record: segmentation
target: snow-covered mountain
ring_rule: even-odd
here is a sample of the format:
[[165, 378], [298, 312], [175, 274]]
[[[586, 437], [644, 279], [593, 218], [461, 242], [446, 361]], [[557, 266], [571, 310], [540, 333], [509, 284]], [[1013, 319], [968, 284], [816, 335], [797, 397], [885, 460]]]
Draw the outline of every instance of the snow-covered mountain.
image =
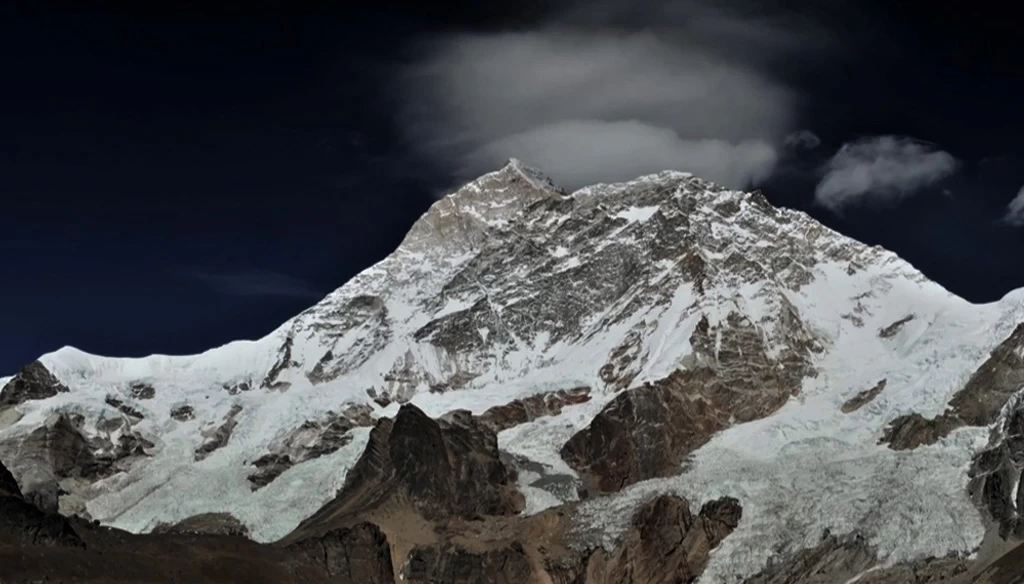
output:
[[[278, 541], [334, 497], [370, 440], [370, 427], [409, 402], [434, 418], [456, 409], [471, 410], [498, 430], [498, 448], [516, 466], [527, 515], [586, 497], [576, 508], [573, 531], [594, 545], [614, 546], [640, 505], [668, 492], [696, 502], [731, 496], [742, 506], [742, 519], [711, 556], [701, 582], [735, 582], [822, 543], [822, 533], [859, 535], [882, 565], [978, 552], [991, 522], [1015, 519], [1016, 507], [988, 501], [1016, 500], [1020, 469], [1008, 440], [1024, 380], [1024, 343], [1005, 345], [1024, 316], [1024, 290], [991, 304], [973, 305], [953, 295], [890, 252], [848, 239], [800, 212], [772, 207], [761, 194], [730, 191], [686, 173], [664, 172], [619, 184], [600, 184], [567, 194], [538, 172], [514, 160], [440, 200], [417, 222], [395, 252], [260, 340], [235, 342], [192, 357], [101, 358], [68, 347], [46, 355], [6, 382], [0, 400], [0, 458], [37, 505], [139, 533], [208, 513], [231, 513], [256, 541]], [[517, 400], [523, 413], [508, 420], [502, 408]], [[1003, 453], [987, 467], [975, 458], [986, 451]], [[996, 405], [973, 411], [979, 390]], [[988, 489], [1008, 493], [1003, 498], [973, 494]], [[989, 357], [1001, 345], [1007, 356]], [[1001, 484], [986, 485], [993, 472]]]

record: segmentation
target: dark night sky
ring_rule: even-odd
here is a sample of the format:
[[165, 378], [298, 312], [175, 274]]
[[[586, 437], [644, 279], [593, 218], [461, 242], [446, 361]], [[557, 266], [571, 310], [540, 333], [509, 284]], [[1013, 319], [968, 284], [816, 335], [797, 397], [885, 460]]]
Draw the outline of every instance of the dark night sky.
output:
[[[7, 2], [0, 14], [0, 197], [0, 260], [6, 275], [0, 299], [0, 373], [13, 373], [18, 366], [63, 345], [116, 356], [197, 352], [237, 338], [260, 337], [389, 252], [439, 192], [462, 178], [458, 165], [440, 163], [411, 138], [405, 113], [421, 97], [415, 86], [395, 82], [397, 73], [418, 60], [424, 42], [469, 32], [491, 35], [536, 27], [565, 5], [536, 0], [514, 6], [469, 0], [443, 4], [380, 2], [347, 10], [342, 3], [208, 2], [82, 2]], [[947, 288], [973, 301], [991, 301], [1024, 284], [1024, 229], [997, 222], [1024, 182], [1024, 50], [1013, 22], [984, 2], [824, 3], [806, 1], [806, 15], [845, 46], [841, 56], [812, 68], [773, 63], [765, 66], [801, 95], [794, 128], [809, 129], [822, 139], [816, 149], [789, 154], [759, 185], [775, 204], [801, 208], [845, 234], [893, 249]], [[829, 209], [813, 204], [821, 167], [843, 144], [859, 138], [891, 134], [926, 140], [957, 159], [957, 171], [906, 199]]]

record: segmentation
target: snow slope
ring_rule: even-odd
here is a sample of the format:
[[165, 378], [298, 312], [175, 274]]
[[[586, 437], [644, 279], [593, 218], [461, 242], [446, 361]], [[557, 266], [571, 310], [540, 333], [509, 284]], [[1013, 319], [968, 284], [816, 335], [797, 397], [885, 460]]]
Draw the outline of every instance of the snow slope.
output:
[[[415, 225], [396, 251], [261, 340], [235, 342], [196, 356], [112, 360], [66, 348], [39, 359], [71, 392], [21, 405], [22, 419], [0, 431], [0, 444], [24, 437], [56, 410], [80, 413], [91, 433], [112, 413], [104, 399], [113, 393], [145, 414], [133, 427], [155, 443], [149, 457], [92, 487], [86, 510], [104, 523], [138, 532], [204, 512], [229, 511], [261, 541], [276, 540], [333, 496], [365, 444], [367, 429], [354, 429], [352, 442], [334, 453], [296, 465], [260, 491], [251, 491], [245, 477], [272, 442], [308, 421], [352, 403], [370, 404], [376, 416], [395, 414], [397, 402], [382, 408], [373, 398], [411, 401], [433, 416], [459, 407], [478, 412], [527, 395], [585, 385], [593, 388], [591, 401], [500, 433], [500, 447], [540, 465], [546, 474], [575, 476], [557, 453], [567, 439], [588, 424], [617, 390], [663, 377], [687, 363], [691, 333], [703, 314], [714, 324], [735, 311], [754, 323], [771, 345], [786, 343], [779, 314], [789, 304], [825, 350], [813, 357], [818, 376], [806, 379], [801, 393], [773, 416], [723, 431], [699, 451], [682, 476], [648, 481], [583, 505], [582, 532], [600, 531], [609, 542], [626, 527], [631, 508], [655, 492], [674, 491], [699, 500], [730, 494], [743, 502], [743, 522], [713, 555], [702, 582], [729, 582], [760, 569], [770, 555], [816, 543], [824, 528], [838, 534], [860, 529], [891, 561], [974, 549], [982, 538], [981, 520], [965, 494], [966, 467], [987, 436], [986, 429], [961, 429], [936, 445], [898, 453], [876, 444], [886, 423], [905, 413], [935, 416], [992, 349], [1024, 318], [1024, 292], [1018, 291], [996, 303], [978, 306], [953, 296], [890, 252], [858, 243], [826, 228], [801, 212], [772, 208], [760, 194], [729, 191], [685, 173], [667, 172], [565, 194], [532, 168], [514, 161], [437, 202]], [[242, 408], [228, 444], [196, 463], [194, 449], [239, 404]], [[533, 487], [536, 474], [522, 473], [520, 483], [533, 513], [576, 495]], [[851, 415], [839, 412], [843, 402], [885, 378], [887, 388], [874, 400]], [[129, 388], [140, 381], [156, 388], [152, 400], [133, 399]], [[178, 422], [169, 413], [184, 404], [194, 407], [196, 419]], [[888, 339], [878, 332], [909, 315], [915, 316]]]

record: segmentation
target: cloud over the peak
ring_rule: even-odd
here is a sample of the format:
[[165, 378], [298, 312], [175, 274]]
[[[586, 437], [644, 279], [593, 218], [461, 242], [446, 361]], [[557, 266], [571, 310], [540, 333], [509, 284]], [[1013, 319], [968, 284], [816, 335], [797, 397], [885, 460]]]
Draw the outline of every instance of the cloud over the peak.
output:
[[1010, 202], [1007, 206], [1006, 213], [1003, 218], [1003, 222], [1016, 227], [1024, 227], [1024, 187], [1021, 187], [1017, 195]]
[[540, 167], [569, 188], [601, 180], [624, 180], [652, 170], [674, 169], [694, 172], [736, 188], [771, 174], [784, 138], [795, 130], [798, 95], [771, 75], [764, 61], [807, 46], [814, 27], [798, 28], [783, 20], [724, 10], [725, 4], [702, 0], [675, 2], [648, 1], [627, 5], [600, 2], [583, 10], [564, 9], [530, 31], [450, 35], [423, 46], [422, 57], [401, 79], [408, 98], [402, 109], [402, 126], [415, 147], [465, 180], [494, 168], [510, 157], [519, 157]]
[[826, 165], [824, 175], [816, 188], [815, 199], [817, 203], [834, 210], [838, 210], [856, 203], [867, 202], [881, 203], [898, 201], [953, 174], [958, 168], [958, 161], [950, 154], [925, 143], [906, 137], [888, 135], [865, 138], [844, 144]]

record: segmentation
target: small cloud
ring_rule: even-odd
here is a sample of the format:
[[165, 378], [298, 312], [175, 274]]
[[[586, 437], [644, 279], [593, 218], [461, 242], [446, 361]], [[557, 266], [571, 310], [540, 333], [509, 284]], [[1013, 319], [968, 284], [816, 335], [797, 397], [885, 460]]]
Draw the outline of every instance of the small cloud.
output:
[[825, 174], [816, 189], [815, 199], [817, 203], [835, 211], [857, 202], [894, 202], [907, 197], [919, 190], [953, 174], [958, 169], [958, 162], [953, 156], [928, 144], [907, 137], [889, 136], [874, 136], [845, 144], [825, 166]]
[[319, 299], [325, 296], [316, 286], [306, 280], [271, 270], [255, 269], [246, 269], [231, 271], [214, 271], [206, 269], [184, 269], [179, 272], [192, 279], [206, 283], [222, 294], [237, 296], [268, 296]]
[[1024, 227], [1024, 188], [1023, 186], [1012, 201], [1008, 204], [1006, 213], [1002, 219], [1002, 222], [1015, 227]]
[[816, 149], [821, 143], [820, 138], [814, 133], [808, 130], [800, 130], [787, 135], [784, 140], [784, 144], [787, 148], [794, 149]]

